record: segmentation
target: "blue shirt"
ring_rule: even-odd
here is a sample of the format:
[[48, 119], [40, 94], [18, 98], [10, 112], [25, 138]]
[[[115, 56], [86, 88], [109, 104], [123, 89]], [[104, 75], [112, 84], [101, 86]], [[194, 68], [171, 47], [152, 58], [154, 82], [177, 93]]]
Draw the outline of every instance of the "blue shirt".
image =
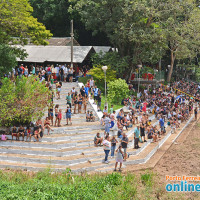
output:
[[85, 93], [87, 94], [88, 97], [89, 88], [87, 87], [83, 88], [85, 89]]
[[94, 96], [97, 96], [98, 94], [98, 88], [94, 88]]
[[161, 127], [165, 126], [164, 125], [164, 121], [161, 117], [159, 120], [159, 122]]
[[140, 130], [136, 127], [134, 130], [135, 136], [137, 138], [139, 138], [140, 134]]

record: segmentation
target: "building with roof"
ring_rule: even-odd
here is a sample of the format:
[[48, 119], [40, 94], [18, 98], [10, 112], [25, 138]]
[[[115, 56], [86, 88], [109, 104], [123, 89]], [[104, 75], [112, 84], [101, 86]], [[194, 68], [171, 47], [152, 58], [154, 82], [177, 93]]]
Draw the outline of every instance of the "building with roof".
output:
[[[61, 37], [63, 38], [52, 37], [51, 39], [47, 40], [50, 44], [46, 46], [30, 44], [23, 46], [16, 46], [18, 47], [25, 50], [28, 55], [25, 59], [26, 60], [21, 60], [19, 57], [17, 60], [19, 64], [23, 63], [32, 64], [37, 64], [35, 63], [42, 64], [52, 63], [59, 64], [59, 63], [70, 64], [71, 62], [71, 37]], [[76, 64], [89, 64], [92, 54], [97, 53], [102, 53], [103, 56], [106, 52], [108, 52], [112, 51], [112, 47], [102, 46], [80, 46], [80, 45], [74, 38], [73, 43], [73, 63]]]
[[[69, 64], [71, 61], [71, 47], [69, 46], [39, 46], [31, 45], [27, 45], [25, 46], [19, 46], [20, 48], [25, 50], [27, 52], [28, 56], [23, 61], [18, 58], [17, 61], [21, 63], [64, 63]], [[94, 52], [95, 54], [94, 48], [91, 46], [74, 46], [73, 49], [74, 53], [73, 59], [73, 63], [80, 64], [84, 63]]]
[[[49, 46], [71, 46], [71, 37], [54, 37], [50, 38], [49, 40], [47, 40], [49, 43], [48, 47]], [[74, 46], [80, 46], [80, 45], [74, 38], [73, 41]]]

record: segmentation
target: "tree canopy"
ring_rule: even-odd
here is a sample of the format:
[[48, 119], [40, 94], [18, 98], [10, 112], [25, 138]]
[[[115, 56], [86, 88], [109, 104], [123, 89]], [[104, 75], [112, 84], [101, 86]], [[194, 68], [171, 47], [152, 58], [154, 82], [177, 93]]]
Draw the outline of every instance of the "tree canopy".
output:
[[42, 117], [44, 113], [44, 109], [47, 107], [48, 103], [49, 94], [49, 90], [44, 83], [40, 83], [40, 81], [35, 79], [35, 77], [31, 77], [27, 78], [23, 77], [21, 78], [17, 78], [15, 82], [11, 81], [11, 80], [6, 78], [2, 80], [2, 85], [0, 89], [0, 126], [5, 126], [7, 127], [15, 125], [24, 124], [30, 124], [31, 121], [36, 120], [40, 117]]
[[33, 9], [30, 5], [28, 0], [2, 0], [0, 4], [0, 76], [7, 72], [11, 71], [12, 67], [15, 67], [16, 63], [16, 57], [24, 58], [26, 55], [24, 51], [19, 48], [14, 47], [9, 44], [19, 44], [23, 45], [29, 42], [39, 45], [39, 44], [43, 45], [47, 45], [49, 43], [45, 40], [52, 36], [49, 30], [46, 30], [45, 26], [37, 21], [37, 19], [32, 16]]
[[19, 42], [22, 44], [26, 44], [28, 39], [30, 39], [30, 43], [31, 42], [35, 44], [41, 44], [45, 45], [49, 43], [44, 39], [48, 39], [53, 35], [49, 32], [51, 31], [46, 30], [45, 26], [37, 21], [37, 19], [32, 16], [33, 9], [30, 5], [28, 0], [2, 0], [0, 4], [0, 8], [1, 12], [0, 13], [0, 43]]
[[197, 6], [197, 2], [192, 0], [186, 0], [182, 1], [178, 0], [155, 0], [151, 1], [147, 0], [134, 0], [136, 1], [127, 0], [69, 0], [72, 4], [69, 10], [72, 12], [74, 11], [79, 13], [87, 29], [92, 30], [94, 34], [98, 32], [104, 32], [108, 37], [114, 47], [118, 48], [120, 57], [129, 56], [129, 65], [130, 67], [129, 72], [138, 64], [148, 63], [153, 64], [158, 63], [159, 59], [164, 55], [167, 55], [170, 51], [171, 65], [168, 81], [170, 81], [175, 59], [193, 58], [199, 50], [199, 37], [200, 29], [199, 24], [200, 10]]

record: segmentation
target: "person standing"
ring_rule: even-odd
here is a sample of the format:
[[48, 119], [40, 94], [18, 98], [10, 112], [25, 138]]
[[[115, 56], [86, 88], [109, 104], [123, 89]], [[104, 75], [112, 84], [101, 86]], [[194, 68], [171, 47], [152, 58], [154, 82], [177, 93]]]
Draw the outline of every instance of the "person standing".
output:
[[97, 105], [97, 110], [98, 112], [101, 111], [101, 91], [99, 89], [97, 97], [98, 104]]
[[52, 70], [50, 66], [51, 65], [48, 65], [47, 70], [47, 77], [48, 83], [51, 79], [51, 75], [52, 73], [51, 69]]
[[114, 135], [111, 140], [111, 157], [114, 157], [114, 153], [116, 148], [116, 143], [118, 143], [118, 142], [115, 137]]
[[67, 82], [68, 72], [68, 67], [65, 66], [64, 69], [64, 82]]
[[55, 127], [58, 123], [58, 110], [59, 106], [58, 103], [55, 107]]
[[127, 150], [128, 142], [129, 142], [128, 138], [124, 132], [123, 135], [121, 142], [122, 147], [124, 151], [124, 161], [126, 161], [127, 157]]
[[55, 68], [56, 78], [58, 82], [60, 79], [59, 72], [60, 68], [57, 63], [57, 66]]
[[110, 132], [110, 121], [111, 121], [109, 117], [106, 115], [104, 115], [104, 119], [103, 119], [105, 126], [105, 134]]
[[66, 97], [67, 103], [71, 109], [71, 104], [72, 98], [70, 93], [68, 93], [68, 95]]
[[198, 114], [197, 110], [197, 106], [194, 110], [195, 119], [197, 122], [197, 112]]
[[94, 82], [93, 78], [92, 76], [89, 82], [90, 86], [91, 87], [89, 88], [94, 87], [95, 81]]
[[73, 67], [70, 67], [69, 71], [68, 72], [69, 78], [69, 82], [71, 82], [72, 84], [73, 80], [73, 74], [74, 70]]
[[145, 127], [143, 123], [141, 123], [140, 128], [140, 134], [141, 138], [144, 138], [144, 142], [148, 142], [145, 140]]
[[109, 137], [107, 134], [103, 142], [103, 145], [105, 154], [105, 158], [104, 161], [107, 165], [109, 162], [108, 161], [108, 157], [110, 150], [111, 146], [111, 142], [109, 141]]
[[32, 66], [32, 74], [35, 75], [35, 66]]
[[84, 98], [83, 96], [83, 100], [84, 112], [86, 113], [88, 101], [87, 95], [85, 94]]
[[164, 134], [165, 133], [164, 120], [162, 114], [159, 120], [159, 123], [161, 131], [161, 134]]
[[137, 126], [134, 131], [134, 148], [136, 149], [140, 148], [138, 144], [139, 143], [140, 129], [139, 131], [140, 126], [138, 123]]
[[98, 94], [98, 90], [99, 90], [96, 85], [94, 89], [93, 88], [94, 96], [94, 105], [96, 103], [98, 99], [97, 100]]
[[58, 116], [58, 127], [62, 126], [61, 125], [62, 115], [62, 111], [63, 110], [59, 109]]
[[116, 171], [116, 169], [119, 161], [120, 165], [119, 171], [121, 171], [123, 161], [123, 157], [124, 155], [122, 149], [122, 145], [119, 145], [119, 147], [116, 151], [117, 153], [115, 167], [114, 171]]
[[60, 66], [59, 72], [60, 78], [63, 83], [64, 80], [64, 69], [61, 67]]
[[68, 125], [68, 120], [72, 126], [71, 117], [71, 109], [69, 105], [67, 105], [67, 108], [65, 114], [66, 112], [66, 125]]

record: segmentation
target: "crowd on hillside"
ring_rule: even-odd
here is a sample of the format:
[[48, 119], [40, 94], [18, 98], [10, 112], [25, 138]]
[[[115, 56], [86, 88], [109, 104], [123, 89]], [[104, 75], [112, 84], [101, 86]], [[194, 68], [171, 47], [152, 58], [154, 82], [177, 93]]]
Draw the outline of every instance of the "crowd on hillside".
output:
[[[43, 137], [44, 130], [47, 129], [48, 133], [49, 134], [50, 134], [50, 130], [53, 131], [52, 126], [59, 127], [61, 126], [62, 119], [66, 119], [66, 125], [72, 125], [72, 123], [71, 119], [72, 113], [74, 114], [85, 113], [86, 119], [87, 122], [91, 121], [95, 121], [95, 116], [93, 112], [88, 110], [87, 109], [89, 95], [94, 96], [94, 98], [98, 101], [98, 105], [100, 106], [99, 101], [100, 98], [101, 100], [101, 91], [95, 86], [95, 82], [92, 77], [91, 77], [84, 86], [83, 86], [77, 91], [74, 86], [69, 93], [67, 93], [65, 98], [66, 100], [66, 109], [64, 112], [64, 116], [62, 110], [62, 108], [61, 110], [59, 104], [54, 105], [54, 98], [60, 99], [60, 95], [62, 86], [62, 81], [54, 83], [56, 84], [46, 81], [46, 87], [48, 87], [49, 88], [51, 92], [49, 98], [51, 101], [48, 108], [48, 116], [44, 121], [40, 119], [35, 123], [27, 127], [12, 127], [10, 131], [12, 138], [16, 138], [17, 141], [21, 136], [24, 141], [25, 135], [26, 137], [26, 141], [31, 141], [31, 137], [34, 137], [36, 142], [41, 140], [39, 139]], [[54, 87], [56, 90], [56, 96], [53, 89]], [[97, 96], [99, 98], [96, 98], [96, 94]], [[72, 108], [73, 105], [73, 110]]]
[[[142, 91], [139, 98], [134, 96], [129, 97], [122, 100], [123, 109], [121, 109], [117, 112], [113, 109], [113, 105], [108, 109], [106, 106], [103, 110], [103, 116], [101, 120], [101, 124], [104, 128], [104, 134], [97, 133], [94, 139], [95, 146], [101, 145], [103, 144], [105, 155], [104, 162], [109, 164], [108, 157], [111, 150], [111, 157], [115, 157], [115, 151], [117, 152], [116, 161], [116, 167], [119, 162], [121, 171], [122, 162], [128, 158], [127, 148], [130, 141], [127, 132], [134, 125], [134, 148], [136, 149], [140, 148], [140, 143], [145, 142], [150, 139], [155, 143], [159, 140], [160, 137], [166, 133], [166, 128], [167, 126], [171, 128], [172, 133], [175, 133], [177, 128], [179, 128], [181, 123], [189, 119], [192, 114], [195, 113], [195, 118], [197, 121], [197, 116], [200, 98], [200, 85], [193, 82], [182, 81], [175, 82], [167, 86], [161, 84], [157, 87], [149, 86]], [[32, 124], [28, 127], [14, 127], [10, 130], [13, 140], [14, 136], [18, 141], [20, 136], [24, 139], [26, 135], [26, 141], [30, 141], [33, 136], [37, 142], [43, 137], [43, 135], [46, 128], [49, 135], [52, 129], [51, 126], [61, 126], [61, 121], [66, 118], [66, 125], [72, 124], [71, 115], [78, 113], [85, 113], [86, 121], [95, 121], [95, 114], [91, 111], [87, 109], [88, 101], [89, 96], [94, 98], [94, 102], [97, 106], [99, 112], [101, 109], [101, 91], [95, 84], [92, 76], [83, 87], [78, 91], [73, 87], [70, 92], [66, 96], [66, 109], [63, 114], [57, 103], [54, 107], [54, 98], [59, 99], [62, 88], [62, 82], [67, 81], [72, 82], [74, 77], [85, 75], [87, 71], [87, 67], [83, 67], [83, 69], [76, 69], [62, 65], [52, 66], [49, 65], [45, 68], [37, 66], [36, 67], [32, 66], [31, 71], [22, 65], [12, 72], [14, 76], [28, 76], [31, 74], [36, 74], [41, 80], [46, 80], [46, 85], [52, 92], [50, 98], [52, 103], [50, 105], [48, 109], [48, 116], [44, 121], [40, 119], [34, 124]], [[130, 85], [129, 89], [134, 90], [133, 86]], [[56, 90], [56, 94], [54, 94], [54, 86]], [[3, 140], [8, 139], [3, 136]], [[116, 132], [118, 134], [112, 134]]]
[[[109, 164], [108, 157], [110, 150], [113, 158], [115, 150], [117, 151], [116, 163], [120, 162], [122, 164], [123, 159], [125, 161], [128, 156], [127, 151], [129, 140], [126, 134], [129, 127], [135, 126], [134, 133], [134, 148], [136, 149], [140, 148], [139, 146], [139, 142], [147, 142], [147, 139], [152, 139], [152, 142], [157, 142], [161, 136], [165, 134], [167, 126], [171, 128], [172, 133], [175, 133], [177, 128], [179, 128], [181, 123], [189, 119], [193, 112], [197, 121], [197, 114], [199, 106], [200, 96], [200, 85], [196, 83], [192, 82], [186, 82], [183, 80], [174, 83], [169, 86], [167, 86], [160, 84], [158, 88], [151, 87], [144, 89], [140, 98], [133, 97], [129, 98], [124, 98], [123, 103], [126, 106], [122, 109], [116, 114], [116, 113], [111, 106], [110, 110], [104, 109], [103, 116], [101, 120], [101, 124], [105, 127], [105, 131], [102, 137], [98, 132], [94, 139], [95, 146], [103, 144], [105, 153], [105, 157], [104, 162]], [[117, 126], [117, 138], [112, 132], [114, 126]], [[116, 143], [120, 144], [116, 150]], [[155, 123], [153, 124], [152, 122], [155, 117]]]

